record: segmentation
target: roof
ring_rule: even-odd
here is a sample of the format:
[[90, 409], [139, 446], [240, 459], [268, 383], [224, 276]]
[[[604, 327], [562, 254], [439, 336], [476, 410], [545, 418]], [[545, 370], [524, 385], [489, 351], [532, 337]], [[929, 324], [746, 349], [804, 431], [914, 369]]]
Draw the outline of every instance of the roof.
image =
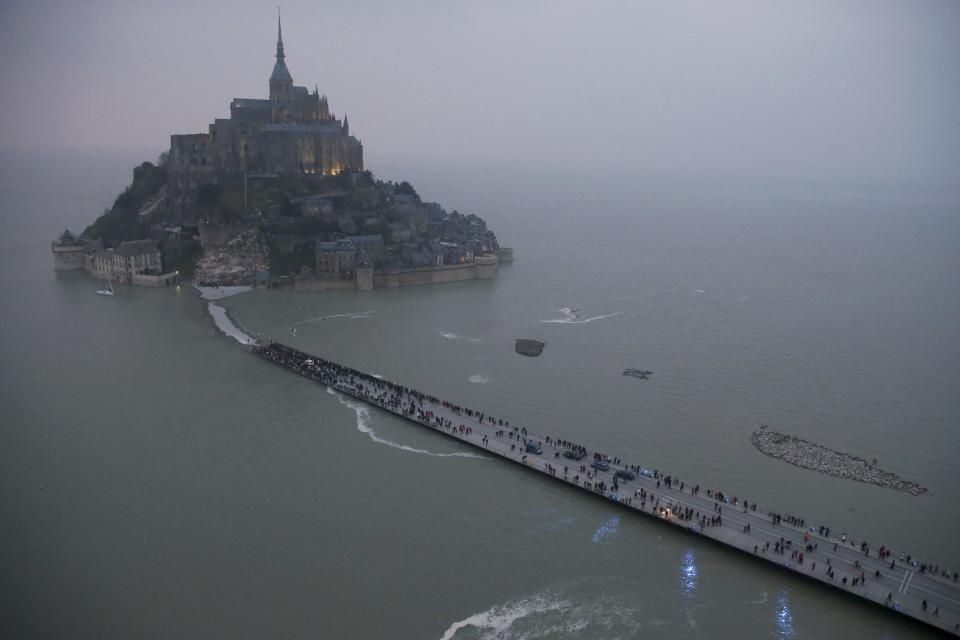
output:
[[376, 234], [369, 234], [367, 235], [353, 235], [347, 236], [347, 240], [354, 242], [363, 243], [376, 242], [383, 243], [383, 239], [382, 235]]
[[289, 124], [273, 123], [267, 124], [262, 128], [262, 132], [273, 133], [324, 133], [342, 135], [342, 127], [337, 123], [326, 122], [317, 124]]
[[316, 249], [317, 253], [354, 253], [355, 251], [354, 245], [349, 240], [336, 240], [338, 241], [326, 242], [316, 242]]
[[127, 241], [122, 242], [116, 250], [116, 254], [125, 256], [140, 255], [148, 253], [153, 253], [159, 251], [151, 238], [143, 240]]
[[270, 100], [266, 99], [234, 98], [231, 103], [231, 108], [246, 109], [272, 109], [272, 104]]
[[271, 82], [293, 82], [292, 77], [282, 58], [278, 58], [270, 78]]

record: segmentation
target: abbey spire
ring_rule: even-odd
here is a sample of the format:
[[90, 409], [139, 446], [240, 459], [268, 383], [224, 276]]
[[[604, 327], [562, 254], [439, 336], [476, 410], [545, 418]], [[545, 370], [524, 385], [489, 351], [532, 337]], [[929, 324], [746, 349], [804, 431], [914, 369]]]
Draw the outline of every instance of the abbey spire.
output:
[[270, 100], [278, 100], [289, 96], [292, 86], [293, 80], [286, 66], [282, 38], [282, 32], [280, 20], [279, 9], [278, 10], [278, 36], [276, 52], [276, 62], [269, 81], [270, 95]]

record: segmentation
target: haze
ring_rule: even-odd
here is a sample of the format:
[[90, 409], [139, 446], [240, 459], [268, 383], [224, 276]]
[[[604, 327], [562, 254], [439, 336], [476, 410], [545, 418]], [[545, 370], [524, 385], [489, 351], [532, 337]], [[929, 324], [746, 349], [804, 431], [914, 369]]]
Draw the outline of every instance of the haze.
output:
[[[452, 165], [517, 170], [533, 166], [562, 172], [631, 171], [809, 180], [841, 180], [957, 186], [960, 168], [960, 3], [949, 1], [767, 1], [521, 2], [381, 1], [324, 2], [289, 0], [282, 4], [287, 62], [296, 83], [327, 93], [334, 113], [349, 114], [351, 131], [364, 142], [367, 168]], [[4, 2], [0, 11], [1, 151], [56, 154], [103, 153], [151, 159], [168, 147], [170, 133], [204, 132], [214, 117], [225, 117], [232, 97], [266, 97], [276, 38], [276, 8], [266, 2]]]

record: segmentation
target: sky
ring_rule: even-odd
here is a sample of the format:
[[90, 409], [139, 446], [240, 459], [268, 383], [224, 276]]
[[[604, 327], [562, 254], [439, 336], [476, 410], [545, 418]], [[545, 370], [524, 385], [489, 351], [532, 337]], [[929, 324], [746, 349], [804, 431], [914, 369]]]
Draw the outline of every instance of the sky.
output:
[[[609, 0], [571, 1], [351, 0], [347, 2], [288, 0], [281, 3], [286, 61], [296, 84], [321, 88], [336, 115], [348, 114], [352, 133], [363, 141], [366, 167], [413, 165], [518, 171], [533, 167], [575, 175], [587, 172], [755, 177], [759, 179], [960, 185], [960, 3], [953, 0]], [[152, 159], [169, 146], [169, 134], [205, 131], [214, 117], [226, 117], [233, 97], [266, 97], [276, 42], [276, 4], [247, 1], [0, 0], [0, 153], [117, 154]]]

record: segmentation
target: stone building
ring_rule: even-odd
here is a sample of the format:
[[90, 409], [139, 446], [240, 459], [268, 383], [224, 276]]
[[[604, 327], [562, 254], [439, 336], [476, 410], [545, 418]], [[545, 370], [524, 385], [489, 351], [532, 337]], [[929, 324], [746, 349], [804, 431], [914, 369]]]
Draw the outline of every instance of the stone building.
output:
[[161, 255], [153, 240], [124, 241], [116, 249], [112, 249], [90, 253], [87, 258], [87, 270], [96, 277], [124, 283], [132, 283], [134, 275], [161, 275], [162, 271]]
[[92, 249], [88, 242], [75, 237], [70, 231], [65, 229], [58, 239], [51, 243], [51, 249], [53, 254], [55, 270], [81, 270], [85, 268], [87, 255]]
[[383, 235], [378, 234], [370, 234], [366, 235], [350, 235], [345, 238], [354, 246], [358, 254], [362, 252], [372, 260], [382, 258], [384, 253], [385, 247]]
[[316, 243], [316, 273], [322, 276], [336, 275], [341, 276], [347, 276], [353, 272], [356, 253], [356, 248], [349, 240], [338, 240], [337, 241]]
[[306, 87], [296, 86], [286, 65], [279, 18], [275, 66], [269, 80], [269, 95], [268, 99], [236, 98], [230, 103], [230, 118], [217, 118], [209, 127], [208, 133], [172, 135], [168, 163], [167, 195], [171, 213], [183, 217], [191, 204], [191, 197], [198, 187], [207, 183], [220, 183], [231, 177], [306, 174], [336, 175], [344, 170], [363, 170], [363, 151], [361, 142], [350, 134], [347, 116], [341, 121], [330, 112], [327, 97], [316, 88], [311, 92]]

